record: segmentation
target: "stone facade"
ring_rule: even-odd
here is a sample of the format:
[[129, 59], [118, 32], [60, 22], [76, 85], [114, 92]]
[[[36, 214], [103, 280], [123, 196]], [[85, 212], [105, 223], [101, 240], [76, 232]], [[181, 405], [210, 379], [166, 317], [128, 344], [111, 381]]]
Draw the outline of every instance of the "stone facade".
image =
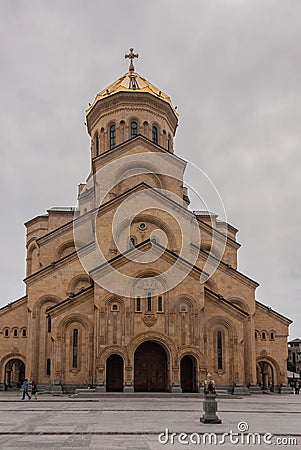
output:
[[[240, 246], [236, 239], [237, 230], [210, 212], [190, 212], [187, 190], [183, 184], [185, 162], [174, 154], [174, 136], [179, 118], [168, 96], [131, 69], [129, 72], [99, 94], [87, 112], [87, 125], [91, 140], [91, 170], [86, 182], [78, 186], [78, 206], [74, 208], [53, 208], [26, 223], [27, 241], [26, 296], [3, 307], [0, 312], [0, 386], [11, 385], [26, 377], [51, 390], [58, 386], [68, 391], [82, 386], [95, 385], [99, 391], [149, 391], [198, 392], [209, 371], [213, 375], [218, 389], [236, 386], [257, 386], [277, 390], [286, 383], [287, 339], [290, 320], [256, 301], [257, 283], [238, 271], [237, 252]], [[107, 279], [111, 274], [110, 270], [127, 280], [123, 285], [118, 277], [108, 289]], [[126, 218], [133, 197], [136, 211], [131, 220]], [[120, 218], [113, 233], [113, 224], [119, 213]], [[101, 246], [102, 258], [94, 252]], [[140, 259], [146, 255], [150, 258], [147, 263]]]

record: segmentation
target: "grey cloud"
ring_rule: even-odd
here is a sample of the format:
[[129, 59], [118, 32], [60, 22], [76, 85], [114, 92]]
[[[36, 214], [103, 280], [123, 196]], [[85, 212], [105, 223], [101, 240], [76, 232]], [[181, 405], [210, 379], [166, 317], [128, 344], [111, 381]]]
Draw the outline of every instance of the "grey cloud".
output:
[[295, 320], [290, 336], [300, 335], [301, 318], [299, 278], [300, 268], [300, 230], [301, 154], [300, 150], [301, 96], [300, 74], [301, 18], [301, 5], [299, 0], [217, 0], [187, 1], [158, 0], [154, 2], [119, 1], [113, 2], [57, 0], [49, 2], [4, 0], [0, 4], [1, 71], [0, 75], [1, 115], [0, 123], [2, 215], [1, 230], [1, 305], [22, 295], [25, 259], [23, 222], [55, 205], [74, 205], [76, 201], [76, 185], [84, 180], [89, 170], [89, 141], [84, 124], [85, 110], [98, 91], [128, 70], [122, 54], [132, 45], [141, 55], [135, 66], [139, 72], [170, 95], [180, 114], [180, 122], [176, 140], [176, 152], [202, 168], [214, 182], [224, 201], [229, 222], [241, 230], [237, 238], [242, 244], [239, 254], [240, 269], [261, 283], [257, 298]]

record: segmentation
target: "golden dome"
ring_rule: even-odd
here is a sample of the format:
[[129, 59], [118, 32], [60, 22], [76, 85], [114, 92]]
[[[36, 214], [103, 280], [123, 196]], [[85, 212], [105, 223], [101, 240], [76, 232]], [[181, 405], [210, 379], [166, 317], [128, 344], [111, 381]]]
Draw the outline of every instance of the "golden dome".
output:
[[120, 92], [129, 92], [133, 93], [140, 92], [144, 92], [149, 93], [154, 96], [164, 101], [170, 105], [175, 115], [178, 117], [178, 115], [175, 109], [172, 104], [170, 97], [152, 84], [140, 75], [132, 70], [131, 70], [125, 74], [106, 88], [99, 93], [97, 95], [93, 103], [86, 111], [87, 116], [91, 110], [95, 105], [99, 101], [107, 97], [111, 96]]

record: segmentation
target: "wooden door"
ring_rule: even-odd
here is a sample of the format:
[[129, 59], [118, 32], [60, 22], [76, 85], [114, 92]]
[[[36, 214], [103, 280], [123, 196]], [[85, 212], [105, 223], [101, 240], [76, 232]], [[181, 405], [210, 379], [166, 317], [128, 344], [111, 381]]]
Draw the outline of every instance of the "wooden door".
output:
[[107, 360], [106, 367], [106, 390], [109, 392], [118, 392], [123, 391], [123, 360], [121, 356], [117, 354], [114, 354], [109, 356]]
[[154, 342], [145, 342], [139, 346], [135, 353], [134, 363], [135, 365], [135, 374], [134, 381], [135, 391], [152, 392], [158, 392], [167, 391], [167, 356], [165, 351], [162, 346]]
[[194, 359], [189, 355], [185, 355], [181, 360], [180, 368], [181, 370], [181, 384], [182, 392], [195, 392], [196, 390], [196, 363]]

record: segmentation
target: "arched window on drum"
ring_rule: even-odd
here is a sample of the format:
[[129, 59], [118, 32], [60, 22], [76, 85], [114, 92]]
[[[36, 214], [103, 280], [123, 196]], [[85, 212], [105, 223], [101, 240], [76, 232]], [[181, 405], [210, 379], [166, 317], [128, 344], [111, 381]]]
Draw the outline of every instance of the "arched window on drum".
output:
[[158, 128], [155, 126], [153, 126], [152, 129], [152, 142], [156, 144], [158, 144]]
[[138, 134], [138, 125], [136, 121], [132, 121], [131, 124], [131, 138], [133, 138], [137, 136]]
[[116, 145], [116, 128], [115, 124], [112, 124], [110, 127], [110, 150], [114, 148]]

